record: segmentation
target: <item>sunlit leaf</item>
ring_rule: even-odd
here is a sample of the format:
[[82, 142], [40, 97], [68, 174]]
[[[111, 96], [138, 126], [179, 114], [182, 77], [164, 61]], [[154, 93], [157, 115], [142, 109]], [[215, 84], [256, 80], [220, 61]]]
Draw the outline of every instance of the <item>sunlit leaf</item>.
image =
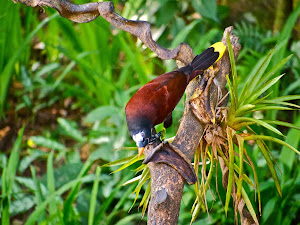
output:
[[237, 119], [236, 117], [234, 123], [237, 123], [238, 126], [238, 123], [245, 122], [253, 122], [262, 126], [282, 136], [284, 135], [279, 131], [279, 130], [272, 126], [262, 120], [252, 118], [244, 117], [238, 117]]
[[280, 80], [283, 75], [281, 75], [269, 81], [263, 86], [259, 89], [254, 92], [249, 98], [245, 100], [245, 103], [250, 104], [255, 100], [262, 94], [272, 86]]

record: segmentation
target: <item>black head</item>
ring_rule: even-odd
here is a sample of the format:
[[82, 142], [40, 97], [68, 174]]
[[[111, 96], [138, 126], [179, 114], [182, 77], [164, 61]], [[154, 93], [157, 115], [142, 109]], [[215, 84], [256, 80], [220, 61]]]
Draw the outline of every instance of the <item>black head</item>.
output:
[[151, 138], [151, 129], [150, 129], [145, 128], [141, 130], [137, 133], [132, 135], [133, 140], [137, 143], [136, 144], [139, 148], [146, 147], [146, 146], [149, 142]]
[[127, 114], [127, 123], [130, 134], [138, 147], [139, 151], [139, 156], [141, 156], [144, 150], [144, 149], [150, 141], [151, 137], [152, 124], [150, 120], [144, 117], [129, 117]]

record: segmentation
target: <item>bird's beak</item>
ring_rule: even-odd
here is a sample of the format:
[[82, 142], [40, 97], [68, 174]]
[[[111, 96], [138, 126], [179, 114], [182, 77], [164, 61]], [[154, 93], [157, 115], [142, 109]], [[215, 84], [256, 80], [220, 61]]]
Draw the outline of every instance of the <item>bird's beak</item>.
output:
[[142, 153], [143, 155], [144, 147], [139, 147], [138, 150], [138, 157], [141, 157]]

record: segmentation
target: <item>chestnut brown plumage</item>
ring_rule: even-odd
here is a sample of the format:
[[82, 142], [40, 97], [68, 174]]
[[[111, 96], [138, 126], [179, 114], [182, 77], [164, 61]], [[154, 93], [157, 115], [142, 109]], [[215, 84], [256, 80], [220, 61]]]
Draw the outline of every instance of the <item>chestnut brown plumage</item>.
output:
[[125, 109], [128, 128], [131, 135], [139, 148], [139, 155], [141, 155], [145, 146], [153, 139], [152, 133], [151, 131], [154, 127], [156, 125], [164, 122], [164, 126], [167, 128], [172, 124], [172, 112], [182, 97], [189, 82], [202, 73], [221, 57], [226, 47], [222, 43], [218, 42], [207, 49], [199, 55], [198, 54], [190, 64], [177, 70], [161, 75], [151, 81], [138, 90], [134, 96], [128, 102]]

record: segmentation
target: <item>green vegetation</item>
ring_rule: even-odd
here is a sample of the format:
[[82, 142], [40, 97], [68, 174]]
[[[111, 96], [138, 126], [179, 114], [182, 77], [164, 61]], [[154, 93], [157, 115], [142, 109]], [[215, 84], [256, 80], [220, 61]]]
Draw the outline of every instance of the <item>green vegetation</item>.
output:
[[[5, 225], [20, 221], [26, 224], [146, 224], [147, 217], [143, 215], [149, 200], [149, 171], [136, 156], [136, 148], [127, 131], [124, 109], [127, 102], [137, 89], [156, 76], [176, 68], [174, 61], [163, 61], [128, 33], [115, 29], [101, 17], [87, 24], [76, 24], [61, 17], [52, 9], [32, 8], [9, 1], [0, 2], [0, 128], [1, 224]], [[229, 88], [233, 94], [229, 105], [230, 127], [241, 132], [246, 126], [249, 136], [241, 136], [227, 131], [228, 136], [238, 136], [239, 146], [234, 149], [234, 143], [229, 143], [230, 155], [229, 165], [231, 178], [235, 173], [238, 177], [237, 187], [241, 196], [248, 196], [252, 208], [261, 224], [293, 224], [299, 220], [300, 198], [300, 175], [299, 156], [295, 153], [299, 147], [300, 131], [299, 97], [300, 93], [300, 41], [293, 37], [293, 29], [300, 14], [300, 4], [297, 4], [280, 31], [273, 34], [269, 27], [259, 25], [254, 15], [247, 14], [240, 23], [235, 23], [235, 34], [240, 37], [242, 48], [238, 60], [234, 65]], [[222, 6], [210, 0], [196, 1], [160, 1], [130, 0], [126, 1], [114, 1], [118, 12], [125, 18], [148, 20], [153, 26], [152, 32], [162, 46], [169, 48], [176, 47], [179, 42], [187, 42], [198, 53], [221, 39], [232, 5]], [[189, 224], [193, 217], [195, 224], [234, 224], [234, 207], [222, 185], [220, 169], [214, 170], [212, 158], [206, 169], [208, 174], [217, 173], [217, 178], [209, 176], [204, 181], [199, 171], [199, 178], [206, 192], [195, 194], [194, 186], [185, 186], [178, 224]], [[183, 104], [179, 103], [174, 113], [173, 126], [167, 130], [167, 139], [175, 135], [183, 109]], [[191, 211], [195, 198], [205, 194], [209, 217], [203, 204], [194, 205], [193, 215]], [[240, 164], [241, 160], [233, 155], [234, 151], [254, 164]], [[216, 192], [216, 184], [221, 200]], [[75, 3], [90, 2], [86, 0]], [[244, 148], [247, 155], [240, 150]], [[206, 183], [209, 179], [209, 189]]]

